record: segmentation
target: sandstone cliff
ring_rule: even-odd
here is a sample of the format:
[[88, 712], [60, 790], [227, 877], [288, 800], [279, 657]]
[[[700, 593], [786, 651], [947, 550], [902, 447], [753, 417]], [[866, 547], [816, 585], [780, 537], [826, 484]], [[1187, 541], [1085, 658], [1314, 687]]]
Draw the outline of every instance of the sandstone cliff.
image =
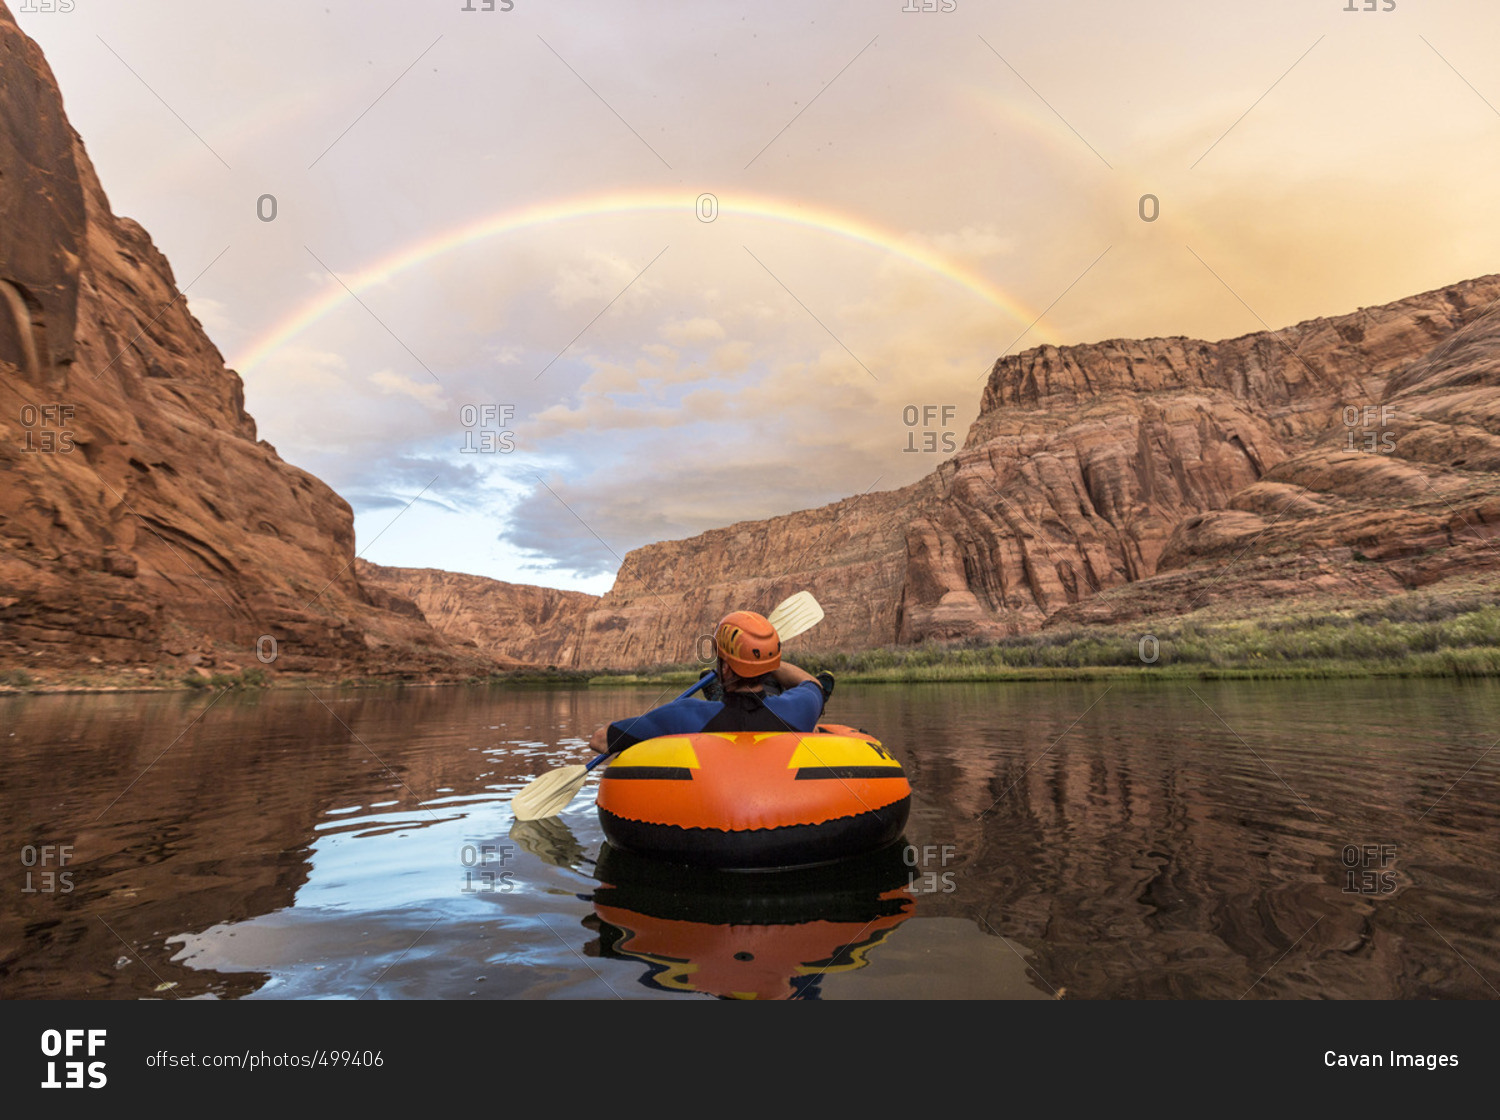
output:
[[381, 609], [361, 585], [355, 570], [352, 514], [348, 505], [319, 480], [281, 460], [244, 411], [242, 385], [187, 309], [169, 265], [137, 222], [113, 214], [80, 139], [67, 123], [60, 92], [44, 57], [0, 2], [0, 480], [0, 668], [36, 677], [101, 663], [152, 672], [163, 666], [308, 672], [429, 674], [486, 671], [492, 659], [452, 650], [415, 609]]
[[827, 615], [795, 648], [820, 651], [1025, 634], [1047, 626], [1115, 622], [1306, 595], [1376, 595], [1500, 571], [1500, 323], [1500, 276], [1482, 277], [1378, 307], [1218, 342], [1168, 338], [1034, 349], [996, 362], [963, 449], [917, 484], [633, 550], [602, 599], [446, 573], [355, 564], [351, 509], [318, 480], [282, 461], [244, 411], [242, 385], [186, 308], [169, 266], [139, 224], [113, 215], [44, 60], [0, 4], [0, 479], [0, 670], [66, 670], [87, 665], [291, 670], [322, 674], [468, 675], [524, 663], [603, 669], [691, 661], [719, 617], [738, 606], [766, 610], [794, 591], [811, 589]]
[[614, 587], [585, 619], [578, 658], [591, 666], [622, 666], [690, 659], [693, 640], [733, 606], [768, 608], [790, 591], [809, 588], [826, 607], [828, 619], [797, 642], [799, 649], [826, 650], [1020, 634], [1057, 624], [1114, 623], [1228, 603], [1317, 594], [1384, 595], [1461, 574], [1500, 573], [1500, 315], [1488, 313], [1500, 298], [1500, 276], [1489, 276], [1350, 314], [1215, 343], [1177, 338], [1039, 348], [996, 362], [984, 391], [981, 410], [962, 449], [932, 475], [906, 488], [638, 549], [628, 555]]
[[355, 566], [360, 581], [372, 594], [389, 591], [401, 602], [411, 603], [444, 638], [457, 645], [477, 648], [514, 663], [565, 668], [579, 666], [576, 638], [584, 615], [599, 601], [596, 595], [511, 583], [478, 576], [437, 570], [382, 566], [358, 559]]

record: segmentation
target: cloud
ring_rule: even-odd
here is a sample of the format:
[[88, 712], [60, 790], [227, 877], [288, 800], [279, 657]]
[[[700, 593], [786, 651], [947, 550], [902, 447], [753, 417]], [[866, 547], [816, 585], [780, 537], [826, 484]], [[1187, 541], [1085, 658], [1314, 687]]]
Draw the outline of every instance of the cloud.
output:
[[[486, 36], [450, 37], [420, 66], [317, 166], [318, 190], [284, 194], [276, 223], [234, 204], [253, 233], [192, 287], [191, 308], [213, 337], [239, 344], [341, 284], [306, 254], [310, 246], [368, 306], [345, 299], [246, 376], [247, 408], [283, 456], [321, 476], [362, 509], [391, 510], [438, 476], [425, 498], [473, 517], [477, 539], [492, 536], [502, 478], [526, 491], [510, 525], [547, 570], [611, 571], [618, 561], [525, 468], [530, 454], [562, 496], [621, 556], [630, 547], [920, 478], [943, 457], [904, 453], [903, 408], [956, 405], [958, 435], [976, 410], [985, 372], [1006, 347], [1168, 334], [1218, 338], [1347, 311], [1495, 270], [1500, 238], [1489, 197], [1500, 166], [1492, 112], [1419, 40], [1365, 35], [1351, 51], [1326, 41], [1288, 72], [1317, 31], [1289, 40], [1286, 20], [1244, 21], [1227, 49], [1209, 49], [1221, 27], [1184, 0], [1165, 0], [1148, 13], [1105, 7], [1082, 25], [1057, 5], [1017, 8], [1003, 62], [971, 35], [966, 51], [925, 35], [864, 55], [829, 94], [758, 157], [756, 180], [791, 203], [857, 217], [986, 280], [989, 292], [832, 229], [738, 214], [727, 185], [718, 221], [630, 207], [495, 230], [361, 287], [366, 269], [483, 218], [596, 191], [679, 191], [689, 146], [696, 167], [741, 167], [797, 109], [795, 87], [826, 64], [828, 20], [778, 6], [690, 26], [670, 17], [597, 21], [554, 40], [568, 18], [555, 12], [537, 26], [580, 73], [605, 81], [624, 50], [645, 77], [598, 88], [641, 134], [631, 136], [548, 51], [516, 57], [518, 85], [543, 91], [539, 111], [506, 116], [504, 154], [451, 137], [495, 135], [493, 99], [454, 97], [446, 76], [488, 65]], [[284, 21], [235, 28], [236, 52], [189, 59], [216, 72], [224, 97], [260, 109], [268, 75], [311, 74], [328, 56], [350, 73], [374, 74], [396, 25], [379, 17], [350, 22], [290, 5]], [[96, 130], [78, 122], [114, 198], [150, 207], [149, 229], [184, 281], [195, 274], [223, 169], [197, 151], [170, 192], [161, 190], [155, 142], [132, 121]], [[317, 151], [367, 105], [343, 82], [272, 123], [232, 130], [257, 176], [290, 184]], [[118, 83], [87, 54], [132, 19], [122, 6], [68, 53], [70, 104], [118, 115]], [[1500, 16], [1474, 2], [1436, 15], [1428, 37], [1473, 80], [1463, 42], [1485, 42]], [[463, 455], [462, 405], [514, 406], [515, 456]], [[1143, 222], [1136, 205], [1145, 192], [1158, 196], [1160, 221]], [[784, 102], [762, 113], [744, 98], [748, 88]], [[1020, 72], [1045, 92], [1066, 125], [1025, 87]], [[205, 8], [200, 34], [232, 24]], [[434, 383], [400, 346], [409, 346], [443, 381]], [[639, 139], [679, 169], [666, 174]]]
[[646, 261], [631, 262], [619, 257], [591, 250], [585, 253], [581, 263], [571, 262], [560, 267], [550, 294], [558, 307], [571, 308], [581, 304], [599, 309], [617, 300], [612, 310], [623, 311], [638, 309], [649, 301], [658, 284], [648, 272], [638, 277]]
[[535, 556], [535, 571], [585, 578], [615, 571], [627, 553], [648, 543], [685, 538], [744, 520], [761, 520], [796, 510], [824, 505], [868, 489], [878, 476], [854, 474], [842, 479], [834, 469], [817, 489], [808, 485], [820, 469], [836, 467], [841, 450], [835, 444], [805, 458], [808, 474], [769, 471], [749, 442], [710, 460], [663, 455], [653, 462], [649, 475], [605, 470], [561, 480], [553, 476], [510, 510], [502, 540]]
[[471, 463], [455, 463], [445, 458], [394, 453], [389, 456], [368, 458], [327, 480], [357, 512], [404, 506], [416, 499], [440, 505], [451, 511], [479, 511], [493, 504], [494, 490], [481, 466]]
[[931, 234], [912, 233], [907, 236], [912, 241], [929, 246], [937, 252], [946, 256], [977, 260], [1012, 255], [1017, 249], [1017, 239], [1012, 235], [1000, 233], [994, 225], [986, 224], [981, 226], [967, 225], [958, 230]]
[[441, 410], [448, 407], [441, 385], [433, 380], [424, 383], [383, 370], [370, 375], [369, 380], [385, 394], [405, 396], [415, 401], [430, 410]]
[[749, 341], [738, 339], [726, 343], [716, 348], [710, 361], [713, 368], [724, 373], [735, 374], [744, 372], [749, 366], [754, 347]]
[[605, 432], [650, 428], [657, 429], [670, 428], [679, 416], [677, 410], [670, 408], [646, 408], [623, 404], [609, 396], [586, 396], [575, 409], [560, 404], [539, 412], [528, 426], [528, 432], [538, 439], [547, 439], [564, 433], [587, 431], [594, 439]]
[[227, 305], [217, 300], [199, 295], [188, 297], [189, 312], [199, 321], [206, 333], [216, 340], [226, 340], [241, 333], [237, 325], [231, 317]]
[[697, 343], [722, 340], [725, 336], [724, 328], [714, 319], [702, 317], [681, 321], [675, 321], [664, 324], [660, 329], [660, 335], [675, 346], [688, 346]]

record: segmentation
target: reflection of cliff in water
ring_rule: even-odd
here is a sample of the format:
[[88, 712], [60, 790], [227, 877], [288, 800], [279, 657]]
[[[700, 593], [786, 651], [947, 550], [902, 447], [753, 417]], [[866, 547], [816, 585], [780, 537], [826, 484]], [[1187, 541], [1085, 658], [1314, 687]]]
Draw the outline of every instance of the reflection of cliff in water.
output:
[[[903, 763], [915, 793], [906, 835], [913, 852], [898, 885], [915, 907], [893, 935], [863, 952], [864, 968], [823, 972], [816, 989], [824, 998], [968, 996], [1347, 998], [1492, 998], [1500, 978], [1500, 756], [1500, 681], [1227, 682], [1146, 685], [1089, 683], [839, 687], [829, 717], [874, 730]], [[574, 827], [512, 832], [506, 801], [527, 777], [578, 760], [594, 726], [657, 701], [661, 690], [406, 689], [371, 692], [0, 697], [0, 842], [11, 864], [0, 901], [0, 997], [379, 996], [394, 998], [595, 998], [607, 993], [676, 998], [638, 984], [648, 964], [617, 949], [689, 959], [694, 955], [605, 939], [592, 905], [597, 875], [587, 866], [600, 834], [584, 793], [566, 816]], [[26, 893], [22, 850], [69, 844], [71, 893]], [[1372, 894], [1347, 890], [1346, 848], [1391, 845]], [[487, 872], [513, 874], [516, 890], [473, 893]], [[511, 860], [474, 866], [460, 854], [488, 844]], [[838, 963], [838, 948], [815, 947], [794, 965]], [[578, 960], [586, 942], [607, 959]]]
[[[582, 722], [578, 692], [518, 691], [504, 697], [504, 730], [488, 730], [497, 717], [495, 696], [484, 691], [444, 688], [349, 692], [291, 693], [64, 695], [0, 699], [7, 762], [0, 785], [0, 845], [11, 867], [0, 903], [0, 994], [7, 998], [170, 998], [209, 994], [232, 999], [255, 991], [269, 979], [265, 972], [218, 972], [195, 969], [172, 939], [189, 932], [229, 926], [290, 907], [309, 876], [312, 845], [333, 812], [362, 802], [391, 804], [391, 813], [411, 812], [443, 789], [471, 790], [480, 768], [489, 782], [517, 779], [545, 766], [528, 761], [526, 748], [476, 755], [477, 746], [512, 732], [542, 752]], [[69, 873], [54, 892], [25, 892], [27, 870], [36, 889], [45, 871]], [[43, 845], [68, 845], [66, 866], [41, 866]], [[20, 866], [23, 850], [36, 865]]]
[[[926, 916], [963, 917], [1023, 950], [1047, 989], [1071, 998], [1241, 997], [1491, 998], [1499, 984], [1496, 758], [1480, 756], [1494, 741], [1495, 681], [1452, 686], [1423, 681], [1194, 683], [1192, 687], [1091, 684], [936, 686], [948, 711], [943, 734], [933, 736], [922, 687], [862, 691], [855, 718], [880, 728], [917, 790], [907, 836], [914, 848], [913, 884]], [[1349, 890], [1348, 848], [1384, 844], [1391, 848], [1371, 894]]]

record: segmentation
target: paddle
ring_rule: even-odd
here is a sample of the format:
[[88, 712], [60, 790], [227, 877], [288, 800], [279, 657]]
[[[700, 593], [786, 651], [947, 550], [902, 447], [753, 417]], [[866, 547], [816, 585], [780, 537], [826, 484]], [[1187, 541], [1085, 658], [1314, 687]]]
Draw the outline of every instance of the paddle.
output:
[[[512, 799], [513, 815], [517, 821], [530, 821], [554, 816], [562, 811], [579, 791], [587, 778], [588, 772], [612, 755], [606, 752], [585, 765], [574, 765], [551, 771], [536, 778]], [[779, 603], [768, 618], [783, 644], [815, 626], [824, 616], [824, 612], [810, 592], [802, 591]], [[716, 674], [712, 671], [702, 677], [676, 699], [685, 699], [701, 689], [714, 679]]]

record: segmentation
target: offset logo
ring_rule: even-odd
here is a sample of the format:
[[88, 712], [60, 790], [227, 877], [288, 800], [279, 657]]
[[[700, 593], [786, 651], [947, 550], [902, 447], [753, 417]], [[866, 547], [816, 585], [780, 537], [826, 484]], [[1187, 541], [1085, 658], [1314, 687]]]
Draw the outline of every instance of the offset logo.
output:
[[[106, 1029], [71, 1029], [63, 1031], [48, 1029], [41, 1033], [41, 1050], [47, 1061], [47, 1076], [40, 1086], [44, 1088], [103, 1088], [107, 1083], [104, 1060], [86, 1062], [84, 1058], [95, 1058], [106, 1044]], [[60, 1057], [70, 1060], [60, 1061], [54, 1060]], [[63, 1080], [59, 1080], [59, 1065]]]
[[[902, 450], [906, 453], [939, 452], [939, 435], [941, 435], [941, 451], [947, 454], [957, 450], [956, 434], [946, 427], [956, 414], [956, 405], [925, 404], [920, 408], [915, 404], [908, 404], [903, 409], [902, 417], [904, 425], [913, 430], [920, 424], [923, 429], [922, 446], [917, 446], [916, 431], [908, 431], [907, 446]], [[941, 418], [942, 431], [933, 430], [933, 426]]]
[[74, 846], [70, 844], [26, 844], [21, 850], [21, 863], [26, 869], [25, 884], [20, 893], [71, 893], [74, 889], [73, 872], [51, 869], [65, 867], [70, 859]]

